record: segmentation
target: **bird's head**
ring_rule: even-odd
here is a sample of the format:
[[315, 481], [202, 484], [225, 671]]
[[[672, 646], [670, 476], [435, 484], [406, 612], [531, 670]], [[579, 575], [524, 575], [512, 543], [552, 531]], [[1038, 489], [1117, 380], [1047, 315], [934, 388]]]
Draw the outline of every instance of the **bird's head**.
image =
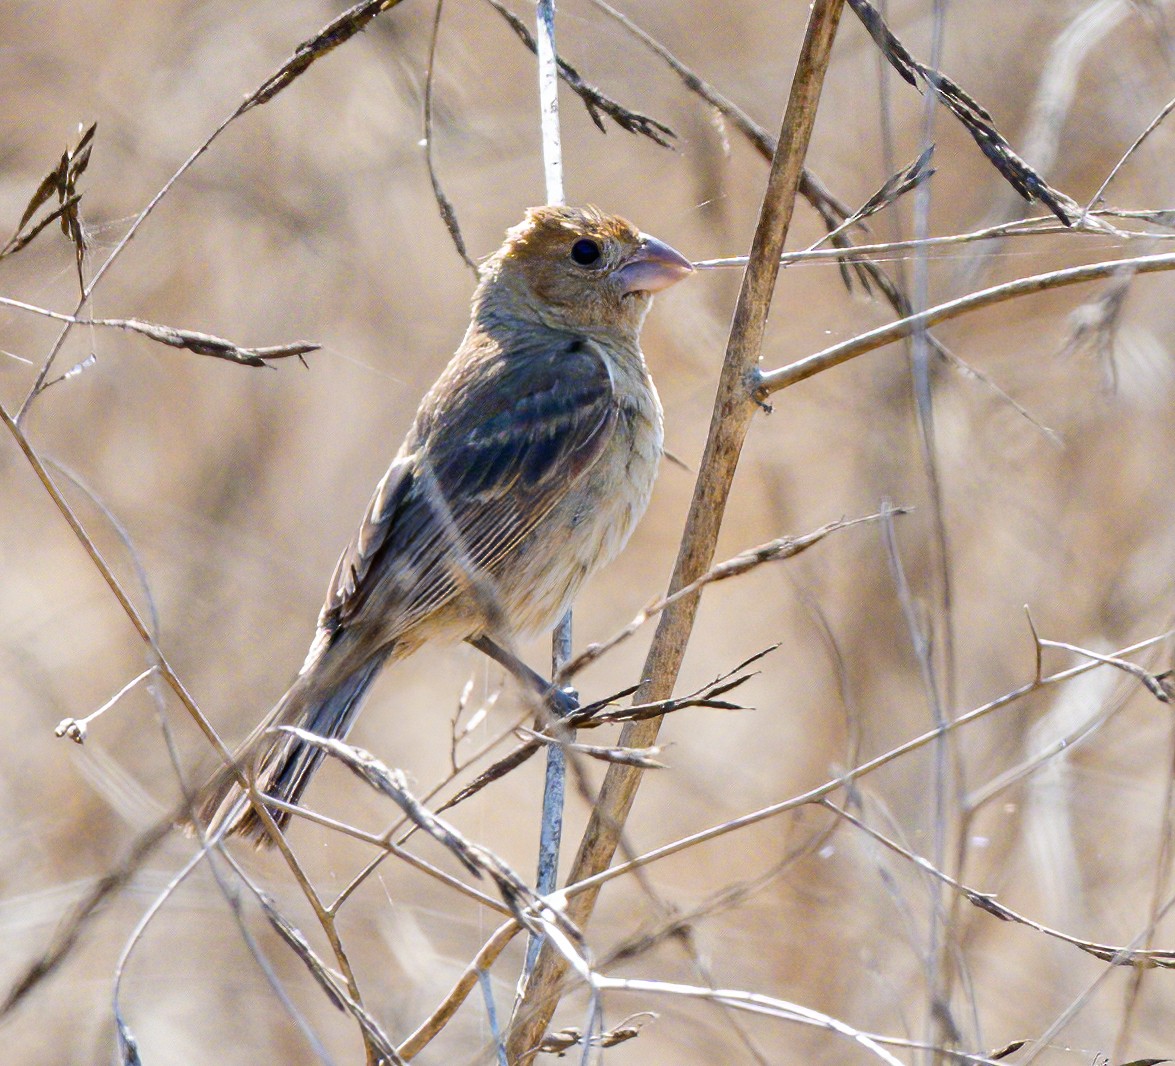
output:
[[530, 209], [522, 222], [508, 231], [504, 245], [483, 264], [478, 303], [486, 310], [525, 317], [554, 328], [618, 335], [635, 342], [654, 293], [671, 286], [693, 271], [690, 262], [666, 244], [643, 233], [625, 219], [600, 213], [597, 209], [548, 206]]

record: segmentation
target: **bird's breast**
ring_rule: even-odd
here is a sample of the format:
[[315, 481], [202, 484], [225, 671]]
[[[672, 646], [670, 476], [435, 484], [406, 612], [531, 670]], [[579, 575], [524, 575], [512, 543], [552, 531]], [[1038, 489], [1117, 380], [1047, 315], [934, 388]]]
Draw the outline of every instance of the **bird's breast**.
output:
[[643, 367], [613, 369], [617, 409], [614, 428], [602, 453], [528, 539], [516, 557], [520, 581], [510, 583], [520, 593], [505, 611], [516, 633], [536, 633], [556, 624], [588, 577], [611, 560], [622, 550], [649, 503], [663, 450], [663, 414], [654, 385]]

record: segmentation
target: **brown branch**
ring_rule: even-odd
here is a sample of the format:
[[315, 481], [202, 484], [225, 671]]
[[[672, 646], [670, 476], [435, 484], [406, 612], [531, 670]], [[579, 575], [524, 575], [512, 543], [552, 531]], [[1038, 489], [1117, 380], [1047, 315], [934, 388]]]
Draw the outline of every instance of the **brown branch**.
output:
[[514, 937], [522, 928], [518, 922], [512, 919], [498, 928], [471, 961], [445, 998], [427, 1019], [406, 1039], [398, 1046], [397, 1051], [404, 1060], [410, 1060], [420, 1053], [445, 1026], [468, 996], [478, 985], [481, 973], [488, 969]]
[[[837, 250], [826, 254], [837, 259], [846, 287], [851, 288], [852, 268], [867, 292], [877, 289], [899, 316], [911, 315], [913, 307], [905, 293], [877, 263], [864, 257], [865, 252], [888, 251], [893, 248], [923, 246], [931, 243], [915, 241], [855, 248], [846, 231], [857, 220], [847, 206], [833, 195], [817, 176], [805, 169], [800, 177], [799, 192], [818, 213], [829, 231], [824, 240], [831, 240]], [[734, 126], [763, 157], [770, 161], [776, 150], [776, 141], [736, 104], [707, 82], [649, 33], [603, 0], [591, 0], [594, 6], [615, 21], [665, 63], [679, 77], [686, 88], [698, 96]], [[1056, 436], [987, 376], [969, 366], [932, 336], [928, 339], [938, 355], [964, 375], [980, 382], [1055, 442]], [[1109, 227], [1102, 223], [1092, 224], [1088, 208], [1078, 220], [1071, 219], [1053, 230], [1074, 227], [1104, 234]], [[785, 263], [823, 254], [810, 250], [785, 256]], [[746, 264], [745, 256], [732, 259], [693, 265]]]
[[[769, 307], [821, 91], [842, 7], [842, 0], [814, 0], [757, 227], [732, 326], [708, 438], [671, 585], [671, 592], [690, 583], [709, 568], [737, 463], [755, 408], [744, 382], [758, 361]], [[574, 865], [571, 881], [581, 880], [607, 867], [619, 843], [620, 831], [635, 798], [643, 771], [631, 766], [610, 766]], [[508, 1059], [516, 1061], [539, 1044], [556, 1004], [566, 964], [549, 945], [544, 947], [507, 1036]], [[662, 615], [643, 673], [647, 679], [636, 696], [641, 703], [669, 697], [680, 668], [696, 614], [698, 595], [683, 598]], [[619, 741], [623, 747], [652, 747], [660, 725], [658, 719], [626, 725]], [[569, 907], [569, 917], [581, 929], [593, 910], [597, 889], [579, 894]]]

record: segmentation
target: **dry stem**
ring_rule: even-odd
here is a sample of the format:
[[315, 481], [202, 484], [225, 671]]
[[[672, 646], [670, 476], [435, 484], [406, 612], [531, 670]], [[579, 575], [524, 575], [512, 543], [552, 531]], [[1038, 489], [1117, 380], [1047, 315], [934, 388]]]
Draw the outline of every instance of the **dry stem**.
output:
[[[744, 381], [758, 361], [769, 306], [821, 91], [843, 0], [814, 0], [763, 203], [748, 265], [735, 313], [706, 447], [670, 588], [673, 592], [704, 574], [711, 562], [727, 498], [754, 407]], [[638, 767], [615, 765], [609, 769], [576, 859], [570, 880], [581, 880], [608, 867], [619, 843], [621, 829], [634, 800], [642, 772]], [[662, 615], [644, 670], [647, 679], [635, 697], [642, 703], [670, 696], [696, 616], [698, 597], [682, 598]], [[540, 1042], [556, 1004], [566, 963], [549, 948], [541, 953], [527, 993], [508, 1036], [508, 1057], [516, 1062]], [[659, 727], [659, 718], [625, 726], [619, 745], [636, 749], [654, 745]], [[570, 919], [582, 929], [595, 906], [595, 889], [577, 896], [569, 908]]]

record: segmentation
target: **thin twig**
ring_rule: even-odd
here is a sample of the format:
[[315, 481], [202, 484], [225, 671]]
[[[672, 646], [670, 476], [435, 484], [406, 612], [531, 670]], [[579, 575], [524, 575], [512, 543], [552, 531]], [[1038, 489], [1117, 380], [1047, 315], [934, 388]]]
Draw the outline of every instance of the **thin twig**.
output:
[[[256, 941], [244, 919], [238, 895], [229, 884], [216, 862], [209, 860], [209, 867], [220, 890], [228, 902], [242, 939], [285, 1009], [303, 1034], [321, 1062], [329, 1064], [333, 1061], [319, 1037], [293, 1002]], [[140, 918], [124, 946], [115, 965], [112, 1006], [120, 1047], [134, 1046], [134, 1038], [124, 1018], [120, 1003], [122, 982], [132, 954], [149, 926], [176, 890], [204, 859], [206, 855], [197, 851], [171, 879]], [[260, 901], [262, 895], [235, 864], [229, 855], [226, 859]], [[124, 1050], [124, 1061], [133, 1062], [138, 1060], [128, 1058]]]
[[232, 763], [232, 755], [186, 689], [164, 655], [157, 642], [153, 630], [148, 626], [62, 494], [37, 453], [13, 417], [0, 404], [0, 419], [13, 437], [45, 489], [79, 541], [143, 641], [148, 646], [162, 675], [205, 736], [226, 763]]
[[593, 984], [602, 991], [609, 990], [662, 994], [718, 1002], [736, 1009], [769, 1015], [776, 1018], [825, 1029], [845, 1037], [871, 1053], [889, 1066], [905, 1066], [902, 1062], [883, 1048], [872, 1036], [824, 1013], [770, 996], [733, 989], [707, 988], [657, 981], [596, 976]]
[[[938, 236], [854, 245], [850, 248], [818, 248], [819, 241], [808, 249], [786, 252], [781, 255], [781, 266], [814, 261], [838, 260], [848, 257], [867, 256], [873, 259], [898, 252], [958, 246], [1003, 237], [1050, 235], [1061, 233], [1080, 234], [1103, 237], [1110, 236], [1123, 240], [1174, 240], [1175, 233], [1123, 230], [1090, 221], [1120, 216], [1118, 212], [1100, 211], [1090, 213], [1086, 220], [1067, 228], [1050, 217], [1040, 216], [997, 224], [966, 232]], [[745, 268], [748, 256], [732, 256], [692, 262], [695, 269]]]
[[499, 927], [478, 952], [441, 1003], [417, 1029], [397, 1047], [397, 1051], [404, 1060], [410, 1060], [420, 1053], [448, 1023], [468, 996], [478, 984], [480, 974], [486, 971], [523, 927], [516, 920], [512, 919]]
[[[767, 162], [771, 162], [777, 151], [778, 141], [760, 126], [741, 108], [683, 62], [659, 41], [628, 17], [602, 0], [591, 0], [594, 6], [616, 22], [664, 62], [681, 80], [684, 85], [735, 127]], [[850, 213], [849, 209], [835, 197], [816, 175], [804, 167], [801, 173], [798, 190], [818, 214], [831, 232], [837, 230]], [[832, 238], [838, 247], [849, 248], [851, 244], [843, 233]], [[872, 267], [860, 262], [857, 266], [865, 278], [872, 276]]]
[[1124, 270], [1133, 270], [1139, 274], [1175, 269], [1175, 252], [1084, 265], [1026, 277], [978, 291], [938, 305], [860, 335], [781, 368], [763, 373], [755, 371], [751, 376], [754, 393], [763, 399], [775, 392], [880, 347], [909, 336], [914, 331], [1005, 300], [1070, 285], [1109, 278]]
[[244, 347], [214, 335], [149, 322], [137, 319], [106, 318], [100, 319], [84, 318], [51, 310], [6, 297], [0, 297], [0, 305], [36, 314], [70, 324], [111, 328], [134, 332], [165, 345], [253, 367], [267, 366], [269, 360], [301, 356], [319, 350], [321, 345], [311, 342], [299, 342], [267, 347]]
[[69, 915], [59, 923], [50, 942], [43, 952], [19, 974], [0, 1003], [0, 1021], [6, 1017], [46, 978], [55, 972], [77, 945], [82, 931], [96, 913], [122, 889], [172, 831], [173, 819], [164, 819], [136, 838], [126, 856], [113, 868], [97, 880]]
[[[386, 834], [375, 834], [320, 813], [302, 804], [292, 804], [264, 793], [262, 798], [267, 806], [290, 814], [380, 849], [382, 857], [393, 856], [453, 889], [480, 905], [505, 915], [510, 913], [507, 907], [497, 900], [405, 849], [400, 842], [392, 842]], [[324, 908], [332, 916], [338, 914], [343, 904], [357, 886], [351, 884]]]
[[486, 848], [469, 840], [451, 825], [428, 810], [408, 788], [403, 772], [389, 768], [366, 750], [292, 726], [285, 726], [282, 730], [336, 758], [370, 786], [392, 799], [413, 823], [448, 850], [469, 872], [492, 881], [516, 919], [529, 929], [541, 928], [544, 934], [562, 942], [575, 944], [577, 957], [582, 957], [582, 936], [560, 911], [531, 889], [507, 864]]
[[[248, 777], [191, 697], [159, 647], [153, 628], [149, 628], [109, 566], [63, 496], [21, 428], [0, 404], [0, 418], [13, 436], [46, 490], [95, 565], [150, 651], [159, 671], [194, 721], [249, 794], [249, 800], [257, 806], [259, 816], [268, 822], [271, 833], [281, 837], [268, 811], [260, 805], [256, 791]], [[343, 946], [333, 926], [333, 917], [326, 912], [304, 873], [283, 840], [277, 839], [279, 848], [319, 919], [344, 972], [350, 981], [354, 999], [359, 999]], [[180, 820], [190, 814], [190, 798], [186, 795], [175, 811], [145, 833], [135, 845], [134, 852], [142, 861], [154, 846]], [[123, 879], [130, 876], [134, 868], [121, 872]], [[73, 946], [63, 941], [62, 953]], [[81, 930], [80, 917], [72, 935]]]
[[423, 135], [426, 164], [438, 210], [459, 255], [477, 277], [479, 273], [477, 265], [469, 256], [453, 205], [443, 190], [436, 170], [434, 154], [433, 98], [436, 68], [436, 52], [444, 0], [437, 0], [431, 36], [423, 99]]
[[[571, 880], [562, 892], [571, 899], [580, 893], [596, 890], [604, 883], [674, 854], [781, 814], [821, 800], [856, 780], [934, 742], [945, 734], [953, 733], [1045, 687], [1055, 685], [1105, 665], [1093, 660], [1031, 681], [947, 722], [944, 726], [932, 729], [881, 754], [808, 791], [680, 839], [580, 880]], [[1171, 639], [1175, 631], [1168, 631], [1120, 650], [1116, 656], [1120, 658]]]
[[1119, 669], [1138, 680], [1155, 698], [1164, 703], [1173, 702], [1169, 676], [1157, 676], [1137, 665], [1121, 658], [1109, 655], [1105, 655], [1068, 643], [1036, 637], [1041, 647], [1049, 647], [1070, 652]]
[[[1029, 1045], [1024, 1058], [1019, 1061], [1018, 1066], [1027, 1066], [1036, 1060], [1043, 1051], [1051, 1047], [1056, 1036], [1096, 993], [1117, 971], [1113, 965], [1103, 967], [1097, 974], [1043, 1032], [1039, 1033]], [[1175, 907], [1175, 895], [1170, 895], [1163, 902], [1161, 906], [1153, 910], [1144, 928], [1125, 946], [1123, 950], [1132, 951], [1137, 943], [1144, 942], [1153, 932], [1155, 928]], [[1157, 1066], [1153, 1059], [1141, 1059], [1126, 1066]]]
[[89, 724], [117, 704], [122, 697], [155, 672], [155, 666], [147, 668], [126, 684], [113, 696], [96, 710], [81, 719], [69, 717], [62, 720], [53, 730], [56, 737], [67, 736], [77, 744], [84, 744]]
[[[236, 119], [253, 108], [271, 100], [320, 58], [363, 29], [376, 15], [398, 4], [401, 0], [362, 0], [333, 20], [316, 35], [300, 44], [290, 59], [228, 115], [184, 161], [133, 220], [126, 231], [85, 287], [74, 312], [75, 316], [80, 315], [92, 293], [147, 219], [180, 179]], [[53, 344], [15, 416], [15, 423], [20, 426], [37, 395], [41, 392], [50, 369], [71, 331], [73, 323], [67, 321]]]
[[853, 814], [825, 798], [820, 801], [820, 805], [848, 822], [891, 851], [912, 863], [922, 872], [951, 888], [974, 906], [1003, 921], [1025, 926], [1053, 939], [1059, 940], [1112, 965], [1144, 969], [1152, 968], [1175, 969], [1175, 950], [1136, 950], [1128, 947], [1102, 944], [1073, 936], [1044, 925], [1017, 912], [998, 902], [993, 894], [979, 891], [968, 886], [938, 868], [927, 859], [914, 853], [867, 824]]
[[[797, 537], [782, 537], [746, 550], [727, 560], [712, 567], [697, 578], [670, 595], [654, 602], [640, 611], [630, 623], [606, 640], [588, 645], [581, 653], [570, 660], [557, 672], [556, 681], [560, 683], [569, 680], [593, 662], [630, 637], [649, 620], [681, 600], [698, 592], [706, 585], [741, 575], [766, 563], [794, 557], [833, 533], [877, 520], [879, 513], [852, 519], [843, 519], [829, 523], [807, 534]], [[890, 514], [905, 514], [904, 509], [892, 509]]]
[[271, 899], [262, 894], [260, 901], [263, 912], [273, 929], [282, 940], [306, 966], [333, 1006], [348, 1013], [356, 1020], [367, 1046], [379, 1056], [375, 1061], [392, 1066], [404, 1066], [390, 1039], [356, 994], [353, 976], [349, 973], [339, 974], [331, 970], [313, 949], [303, 934], [276, 907]]
[[1175, 98], [1172, 98], [1159, 112], [1156, 116], [1138, 136], [1111, 170], [1103, 182], [1093, 195], [1082, 213], [1082, 218], [1101, 202], [1108, 187], [1121, 169], [1146, 139], [1150, 136], [1175, 108]]
[[[628, 108], [603, 93], [595, 86], [585, 81], [576, 69], [561, 57], [557, 57], [560, 78], [580, 98], [594, 123], [601, 132], [607, 132], [602, 116], [606, 116], [627, 132], [645, 136], [664, 147], [671, 147], [671, 140], [677, 136], [670, 127], [646, 115]], [[530, 51], [537, 54], [537, 42], [524, 22], [499, 0], [485, 0], [501, 16]]]

